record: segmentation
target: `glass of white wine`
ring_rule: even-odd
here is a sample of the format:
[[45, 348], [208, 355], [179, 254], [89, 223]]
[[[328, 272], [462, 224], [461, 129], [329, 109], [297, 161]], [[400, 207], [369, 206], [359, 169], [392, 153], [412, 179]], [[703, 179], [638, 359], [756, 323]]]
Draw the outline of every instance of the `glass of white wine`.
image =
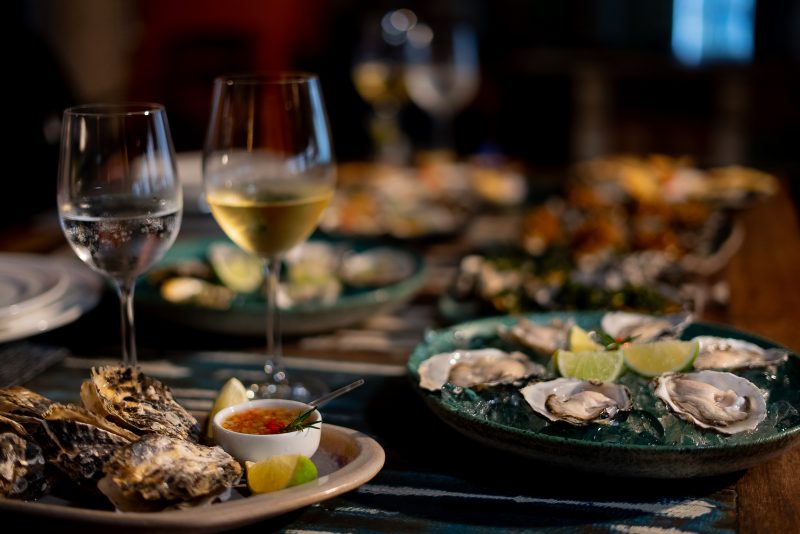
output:
[[60, 223], [67, 240], [80, 259], [96, 271], [108, 277], [116, 286], [121, 308], [122, 364], [133, 367], [137, 365], [133, 310], [133, 297], [136, 278], [157, 262], [172, 245], [179, 231], [182, 214], [182, 193], [176, 168], [174, 152], [165, 109], [160, 104], [140, 103], [92, 104], [73, 107], [64, 111], [62, 128], [57, 197]]
[[318, 77], [311, 73], [289, 73], [225, 76], [214, 81], [211, 111], [203, 157], [203, 178], [206, 200], [216, 221], [232, 241], [246, 251], [263, 258], [267, 283], [266, 333], [267, 337], [266, 382], [252, 386], [256, 396], [311, 400], [325, 385], [288, 376], [283, 365], [277, 303], [276, 299], [282, 258], [289, 250], [305, 241], [315, 229], [334, 192], [336, 172], [327, 116]]

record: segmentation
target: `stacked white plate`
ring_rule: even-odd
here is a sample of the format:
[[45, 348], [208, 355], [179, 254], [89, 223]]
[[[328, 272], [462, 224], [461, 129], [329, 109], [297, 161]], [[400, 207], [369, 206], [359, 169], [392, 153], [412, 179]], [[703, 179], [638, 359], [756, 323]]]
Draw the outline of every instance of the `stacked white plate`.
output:
[[102, 290], [102, 278], [77, 259], [49, 256], [0, 253], [0, 342], [12, 341], [54, 329], [74, 321], [97, 304]]

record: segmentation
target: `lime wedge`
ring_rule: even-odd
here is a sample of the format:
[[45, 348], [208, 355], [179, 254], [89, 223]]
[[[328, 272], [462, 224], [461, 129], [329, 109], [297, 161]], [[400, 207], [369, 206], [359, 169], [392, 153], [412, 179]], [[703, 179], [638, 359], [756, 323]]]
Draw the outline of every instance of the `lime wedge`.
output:
[[223, 386], [218, 394], [208, 418], [206, 430], [206, 434], [208, 438], [213, 439], [213, 427], [212, 422], [215, 415], [221, 410], [230, 406], [244, 402], [249, 401], [248, 392], [243, 383], [234, 377], [229, 379]]
[[317, 478], [318, 472], [314, 463], [306, 456], [294, 454], [274, 456], [260, 462], [246, 462], [247, 484], [252, 493], [265, 493], [279, 490], [311, 481]]
[[216, 275], [225, 286], [238, 293], [251, 293], [261, 286], [263, 279], [263, 267], [260, 259], [232, 245], [224, 243], [213, 243], [208, 250], [208, 259]]
[[569, 350], [574, 352], [601, 351], [603, 347], [592, 339], [587, 331], [576, 325], [571, 327], [569, 334]]
[[586, 380], [613, 381], [622, 373], [624, 367], [622, 351], [589, 351], [575, 352], [564, 350], [558, 350], [555, 354], [555, 365], [561, 375], [565, 377], [571, 377]]
[[626, 345], [621, 349], [624, 356], [625, 364], [632, 370], [638, 374], [649, 377], [657, 376], [664, 373], [680, 371], [691, 367], [699, 351], [699, 343], [694, 341], [665, 340], [648, 343]]

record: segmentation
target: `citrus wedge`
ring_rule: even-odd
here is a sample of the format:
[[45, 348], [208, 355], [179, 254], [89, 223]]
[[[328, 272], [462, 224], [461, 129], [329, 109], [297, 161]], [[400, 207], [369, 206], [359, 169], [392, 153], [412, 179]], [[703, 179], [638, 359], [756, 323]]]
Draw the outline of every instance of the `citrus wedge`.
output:
[[238, 293], [251, 293], [261, 286], [263, 279], [263, 267], [260, 259], [234, 246], [223, 243], [213, 243], [208, 250], [208, 259], [216, 275], [225, 286]]
[[252, 493], [265, 493], [279, 490], [311, 481], [317, 478], [318, 472], [314, 463], [306, 456], [293, 454], [295, 455], [278, 455], [259, 462], [246, 462], [247, 484]]
[[569, 334], [569, 351], [576, 352], [597, 351], [602, 350], [603, 347], [592, 339], [587, 331], [576, 325], [571, 327]]
[[624, 357], [625, 364], [636, 373], [648, 377], [653, 377], [664, 373], [680, 371], [691, 367], [699, 351], [699, 343], [693, 341], [666, 340], [647, 343], [627, 345], [621, 349]]
[[622, 351], [589, 351], [575, 352], [564, 350], [558, 350], [555, 354], [555, 365], [561, 375], [565, 377], [571, 377], [586, 380], [613, 381], [621, 374], [624, 368]]
[[232, 377], [225, 383], [218, 394], [208, 418], [206, 433], [209, 439], [213, 438], [213, 427], [212, 422], [215, 415], [221, 410], [230, 406], [244, 402], [249, 400], [248, 392], [243, 383], [234, 377]]

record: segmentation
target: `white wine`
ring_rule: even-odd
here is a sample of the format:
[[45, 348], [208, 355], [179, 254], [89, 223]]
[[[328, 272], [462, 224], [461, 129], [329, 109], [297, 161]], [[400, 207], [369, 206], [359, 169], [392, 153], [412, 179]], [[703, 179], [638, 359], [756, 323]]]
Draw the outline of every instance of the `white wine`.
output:
[[149, 214], [146, 207], [134, 204], [124, 205], [118, 201], [76, 212], [69, 211], [61, 215], [62, 225], [66, 238], [81, 260], [97, 271], [104, 273], [118, 280], [129, 280], [145, 271], [161, 258], [170, 247], [177, 236], [180, 224], [180, 210], [175, 207], [161, 207], [160, 211], [153, 211]]
[[265, 189], [251, 196], [246, 196], [239, 192], [226, 190], [213, 192], [207, 195], [207, 201], [216, 220], [228, 236], [240, 247], [254, 254], [267, 258], [277, 258], [307, 239], [316, 227], [323, 211], [330, 201], [333, 193], [332, 186], [318, 186], [314, 187], [303, 184], [290, 189], [273, 190]]

